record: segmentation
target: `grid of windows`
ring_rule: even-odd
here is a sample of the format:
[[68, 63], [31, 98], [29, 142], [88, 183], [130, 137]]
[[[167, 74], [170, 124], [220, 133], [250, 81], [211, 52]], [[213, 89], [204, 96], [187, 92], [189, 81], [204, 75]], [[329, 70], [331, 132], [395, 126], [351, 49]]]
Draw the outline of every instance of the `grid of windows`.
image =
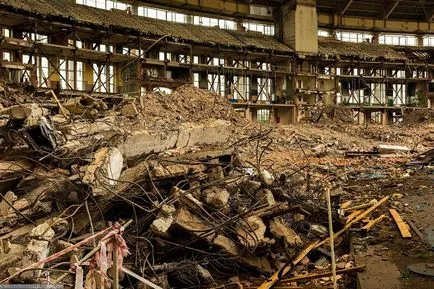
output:
[[[23, 55], [22, 58], [23, 63], [35, 65], [36, 69], [36, 73], [38, 84], [38, 86], [43, 87], [48, 87], [47, 80], [48, 82], [49, 72], [49, 62], [47, 58], [45, 57], [36, 57], [34, 56], [30, 57], [30, 55]], [[26, 78], [29, 80], [31, 79], [30, 71], [25, 70], [27, 71], [24, 72]]]
[[330, 35], [328, 31], [324, 30], [318, 30], [318, 36], [325, 37], [329, 37]]
[[417, 46], [417, 40], [416, 36], [412, 35], [408, 35], [388, 34], [384, 34], [379, 37], [379, 43], [382, 44], [392, 45], [413, 46]]
[[425, 36], [423, 39], [423, 46], [427, 46], [434, 47], [434, 36]]
[[248, 30], [253, 31], [260, 32], [266, 35], [274, 35], [275, 33], [275, 29], [274, 25], [268, 24], [256, 23], [250, 22], [246, 22], [242, 25]]
[[365, 42], [369, 41], [370, 43], [372, 41], [373, 35], [368, 33], [358, 32], [353, 32], [343, 31], [341, 32], [336, 32], [336, 36], [338, 40], [349, 42], [353, 42], [358, 43]]
[[113, 65], [102, 65], [94, 63], [93, 66], [93, 77], [95, 84], [94, 90], [97, 92], [104, 92], [115, 93], [115, 80], [114, 78], [115, 70]]
[[73, 62], [75, 61], [60, 59], [59, 62], [60, 63], [59, 67], [60, 75], [61, 75], [60, 82], [62, 88], [67, 89], [84, 90], [84, 82], [83, 75], [84, 71], [83, 66], [83, 62], [79, 61]]
[[101, 9], [102, 9], [108, 10], [113, 9], [125, 10], [132, 6], [123, 3], [118, 1], [108, 0], [76, 0], [76, 3]]

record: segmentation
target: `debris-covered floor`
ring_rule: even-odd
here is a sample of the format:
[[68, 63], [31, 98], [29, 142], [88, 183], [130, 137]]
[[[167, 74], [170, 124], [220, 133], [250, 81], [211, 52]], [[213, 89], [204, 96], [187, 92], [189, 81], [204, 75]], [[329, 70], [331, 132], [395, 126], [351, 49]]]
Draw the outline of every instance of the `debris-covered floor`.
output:
[[[4, 86], [1, 90], [1, 138], [0, 267], [1, 283], [29, 283], [62, 284], [67, 288], [278, 288], [332, 288], [335, 280], [339, 288], [434, 288], [434, 278], [413, 272], [421, 269], [432, 274], [432, 265], [413, 265], [433, 262], [434, 234], [434, 166], [434, 126], [431, 116], [410, 114], [401, 126], [356, 126], [349, 123], [348, 112], [341, 108], [320, 108], [302, 125], [281, 127], [249, 123], [230, 107], [225, 100], [211, 93], [187, 86], [180, 88], [170, 95], [148, 94], [137, 99], [87, 96], [64, 98], [51, 91], [46, 92]], [[333, 251], [331, 246], [329, 212], [333, 223]], [[330, 195], [331, 210], [328, 210], [327, 191]]]

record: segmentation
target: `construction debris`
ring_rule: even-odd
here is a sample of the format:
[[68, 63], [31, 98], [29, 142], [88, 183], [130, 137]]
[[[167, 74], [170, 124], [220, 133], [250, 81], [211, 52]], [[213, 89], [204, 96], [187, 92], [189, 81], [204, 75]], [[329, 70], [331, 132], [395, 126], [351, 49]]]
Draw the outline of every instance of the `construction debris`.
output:
[[[1, 111], [5, 118], [0, 166], [1, 195], [0, 206], [0, 272], [2, 283], [11, 282], [61, 283], [67, 288], [111, 288], [135, 286], [142, 288], [224, 288], [239, 284], [248, 288], [270, 288], [276, 284], [330, 285], [330, 253], [326, 203], [323, 197], [324, 190], [331, 184], [332, 210], [335, 248], [337, 256], [337, 280], [342, 286], [347, 280], [341, 276], [364, 269], [363, 264], [356, 264], [343, 244], [350, 228], [362, 234], [374, 234], [377, 227], [385, 225], [387, 207], [399, 207], [402, 195], [396, 193], [356, 196], [345, 184], [350, 181], [381, 180], [385, 172], [370, 171], [365, 166], [342, 173], [336, 164], [315, 162], [333, 155], [344, 156], [344, 152], [331, 152], [340, 145], [312, 135], [279, 133], [290, 137], [275, 142], [274, 130], [245, 122], [226, 103], [216, 99], [215, 95], [190, 87], [182, 87], [174, 92], [174, 102], [161, 94], [144, 95], [141, 100], [122, 102], [92, 97], [76, 97], [64, 100], [52, 92], [43, 95], [52, 105], [37, 106], [33, 95], [22, 96], [24, 103], [5, 97], [6, 107]], [[299, 161], [270, 164], [268, 157], [286, 145], [288, 150], [299, 149]], [[386, 153], [403, 149], [380, 146]], [[312, 155], [305, 155], [304, 148], [311, 148]], [[137, 105], [145, 101], [151, 102], [152, 106]]]

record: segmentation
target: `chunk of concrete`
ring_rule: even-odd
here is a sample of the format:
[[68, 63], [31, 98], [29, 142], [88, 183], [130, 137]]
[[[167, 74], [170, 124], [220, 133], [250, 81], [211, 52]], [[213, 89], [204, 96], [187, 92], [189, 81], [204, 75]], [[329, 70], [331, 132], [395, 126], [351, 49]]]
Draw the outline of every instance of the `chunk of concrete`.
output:
[[39, 225], [32, 229], [29, 236], [36, 239], [50, 241], [54, 237], [55, 233], [55, 232], [48, 223], [47, 224], [46, 222]]
[[166, 236], [168, 231], [172, 224], [173, 224], [174, 220], [173, 216], [176, 210], [174, 206], [172, 205], [163, 205], [161, 210], [157, 218], [152, 222], [151, 227], [151, 231], [155, 234], [161, 236]]
[[199, 277], [203, 283], [208, 284], [212, 283], [214, 280], [210, 272], [206, 269], [201, 266], [202, 265], [197, 264], [195, 269]]
[[[23, 254], [22, 262], [21, 267], [24, 268], [30, 265], [40, 261], [48, 257], [49, 253], [49, 242], [44, 240], [40, 240], [32, 239], [27, 246]], [[27, 278], [31, 278], [38, 277], [41, 271], [35, 270], [37, 271], [31, 271], [25, 272], [20, 276]], [[38, 268], [44, 268], [44, 263], [37, 267]]]
[[274, 180], [274, 176], [268, 171], [264, 169], [264, 170], [261, 171], [260, 176], [261, 179], [266, 185], [271, 186], [273, 184]]
[[271, 206], [275, 205], [276, 203], [273, 193], [268, 189], [262, 189], [256, 192], [256, 200], [262, 204], [266, 205]]
[[107, 193], [107, 189], [103, 186], [107, 186], [111, 187], [117, 184], [117, 180], [118, 180], [121, 174], [123, 166], [123, 157], [121, 153], [118, 148], [102, 148], [95, 153], [93, 162], [89, 165], [83, 178], [83, 182], [91, 186], [94, 195], [104, 195]]
[[25, 104], [14, 105], [0, 111], [0, 115], [7, 115], [10, 119], [17, 120], [25, 120], [24, 126], [28, 126], [29, 127], [33, 126], [37, 126], [41, 117], [49, 115], [49, 111], [36, 103], [27, 103]]
[[228, 205], [229, 197], [229, 193], [226, 189], [215, 187], [211, 187], [211, 188], [204, 190], [203, 193], [205, 201], [205, 203], [212, 207], [216, 209], [221, 209], [227, 206]]
[[236, 233], [237, 231], [239, 241], [245, 246], [249, 248], [254, 248], [259, 245], [260, 245], [269, 241], [269, 239], [264, 236], [266, 231], [266, 227], [264, 223], [260, 217], [256, 216], [250, 216], [244, 220], [239, 222], [236, 228]]
[[281, 218], [275, 218], [272, 220], [270, 220], [270, 231], [276, 239], [284, 239], [289, 246], [294, 247], [302, 244], [302, 241], [300, 237], [297, 233], [287, 226], [284, 223]]
[[18, 197], [11, 191], [9, 191], [4, 195], [4, 199], [0, 202], [0, 216], [8, 216], [11, 212], [12, 208], [9, 206], [11, 205], [16, 201]]

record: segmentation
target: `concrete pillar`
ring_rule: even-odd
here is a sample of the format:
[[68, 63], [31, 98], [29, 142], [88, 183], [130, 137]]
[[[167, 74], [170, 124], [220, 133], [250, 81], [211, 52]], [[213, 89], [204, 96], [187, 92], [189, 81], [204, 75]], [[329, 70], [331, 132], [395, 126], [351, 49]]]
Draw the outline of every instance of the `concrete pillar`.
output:
[[291, 3], [294, 1], [289, 1], [282, 10], [283, 15], [282, 16], [283, 22], [282, 26], [283, 38], [283, 42], [287, 44], [292, 48], [298, 52], [318, 53], [318, 19], [315, 0], [295, 0], [295, 6]]
[[381, 124], [384, 125], [388, 125], [389, 117], [388, 119], [388, 114], [387, 110], [383, 110], [381, 113]]
[[247, 120], [252, 121], [253, 121], [252, 115], [252, 111], [250, 107], [247, 107], [245, 111], [245, 116]]
[[363, 111], [359, 111], [358, 116], [358, 124], [360, 125], [364, 125], [366, 120], [365, 113]]

